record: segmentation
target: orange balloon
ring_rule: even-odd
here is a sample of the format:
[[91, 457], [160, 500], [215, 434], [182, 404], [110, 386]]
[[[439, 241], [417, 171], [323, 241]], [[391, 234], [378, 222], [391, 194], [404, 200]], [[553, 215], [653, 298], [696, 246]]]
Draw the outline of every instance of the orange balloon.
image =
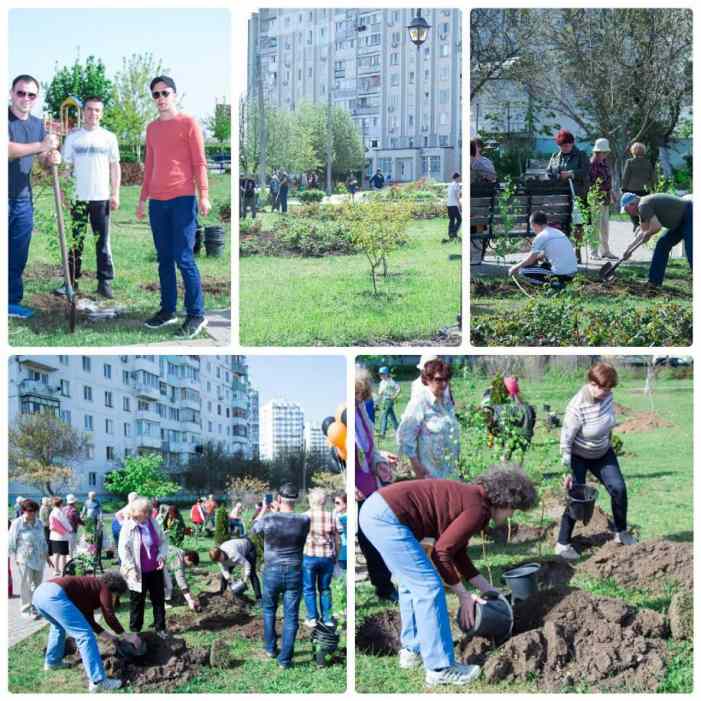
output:
[[344, 448], [335, 448], [336, 451], [339, 457], [339, 458], [345, 462], [347, 459], [347, 451], [344, 446]]
[[346, 445], [347, 430], [345, 425], [339, 421], [336, 421], [330, 425], [327, 430], [327, 439], [331, 445], [337, 448], [345, 450]]

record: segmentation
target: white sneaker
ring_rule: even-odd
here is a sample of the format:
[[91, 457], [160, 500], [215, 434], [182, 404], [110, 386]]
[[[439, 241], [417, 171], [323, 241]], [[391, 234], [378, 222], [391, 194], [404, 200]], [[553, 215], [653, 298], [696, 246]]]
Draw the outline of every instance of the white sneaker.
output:
[[311, 629], [315, 628], [317, 624], [317, 620], [308, 618], [304, 620], [304, 626]]
[[399, 667], [402, 669], [412, 669], [418, 667], [422, 661], [420, 654], [411, 650], [402, 647], [399, 652]]
[[579, 559], [579, 555], [575, 549], [569, 544], [565, 545], [558, 543], [556, 543], [554, 551], [556, 555], [566, 560], [575, 560]]
[[51, 665], [47, 662], [44, 663], [44, 672], [55, 671], [69, 668], [71, 666], [67, 663], [63, 661], [55, 665]]
[[168, 601], [167, 600], [164, 604], [164, 608], [167, 610], [172, 609], [173, 607], [173, 605]]
[[478, 677], [480, 673], [480, 667], [476, 665], [467, 665], [455, 664], [452, 666], [439, 671], [431, 670], [426, 670], [425, 684], [430, 687], [441, 685], [467, 685]]
[[21, 617], [27, 619], [33, 619], [34, 615], [32, 611], [31, 610], [21, 611]]
[[616, 532], [614, 539], [616, 543], [623, 545], [633, 545], [637, 543], [635, 537], [627, 531]]
[[96, 684], [91, 682], [89, 685], [89, 693], [106, 693], [117, 689], [122, 686], [122, 681], [118, 679], [113, 679], [106, 677]]

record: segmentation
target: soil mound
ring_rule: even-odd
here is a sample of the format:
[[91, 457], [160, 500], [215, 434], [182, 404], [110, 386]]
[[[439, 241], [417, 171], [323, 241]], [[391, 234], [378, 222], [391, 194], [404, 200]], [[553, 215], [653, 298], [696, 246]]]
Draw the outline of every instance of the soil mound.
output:
[[398, 609], [392, 608], [366, 618], [356, 629], [356, 645], [359, 650], [366, 653], [380, 656], [397, 654], [401, 646], [400, 635], [401, 621]]
[[648, 412], [637, 414], [616, 427], [616, 433], [628, 433], [649, 431], [661, 428], [668, 428], [673, 426], [673, 424], [657, 415], [655, 412]]
[[215, 631], [227, 628], [244, 626], [253, 620], [250, 610], [252, 602], [246, 598], [234, 596], [231, 592], [227, 591], [222, 594], [207, 592], [199, 594], [198, 598], [201, 608], [200, 612], [188, 609], [183, 612], [171, 617], [169, 621], [169, 630], [176, 633], [194, 630], [206, 630]]
[[515, 624], [513, 638], [487, 659], [483, 672], [484, 679], [489, 682], [538, 680], [539, 688], [554, 692], [573, 685], [595, 685], [595, 690], [654, 691], [664, 674], [667, 654], [664, 640], [669, 632], [663, 617], [652, 610], [637, 610], [618, 599], [596, 598], [586, 592], [574, 589], [549, 589], [536, 593], [525, 602], [517, 604], [514, 610]]
[[652, 540], [624, 547], [613, 542], [603, 547], [589, 558], [580, 568], [581, 572], [602, 579], [611, 578], [622, 587], [642, 589], [654, 592], [664, 592], [670, 582], [675, 581], [686, 590], [692, 590], [693, 578], [693, 543], [679, 543], [663, 540]]
[[632, 409], [624, 405], [614, 401], [613, 404], [614, 411], [616, 415], [623, 416], [629, 415], [632, 413]]

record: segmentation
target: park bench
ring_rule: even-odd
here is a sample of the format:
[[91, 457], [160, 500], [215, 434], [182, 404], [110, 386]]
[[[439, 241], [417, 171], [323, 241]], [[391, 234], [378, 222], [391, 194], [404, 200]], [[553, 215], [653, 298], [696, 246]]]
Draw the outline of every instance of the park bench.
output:
[[470, 184], [470, 227], [471, 265], [481, 264], [491, 242], [499, 238], [527, 239], [535, 236], [530, 226], [530, 216], [532, 212], [540, 210], [546, 212], [550, 224], [569, 235], [571, 231], [572, 221], [572, 196], [568, 185], [554, 182], [545, 182], [537, 180], [529, 180], [517, 184], [516, 189], [509, 202], [510, 225], [507, 232], [498, 203], [503, 187], [496, 183]]

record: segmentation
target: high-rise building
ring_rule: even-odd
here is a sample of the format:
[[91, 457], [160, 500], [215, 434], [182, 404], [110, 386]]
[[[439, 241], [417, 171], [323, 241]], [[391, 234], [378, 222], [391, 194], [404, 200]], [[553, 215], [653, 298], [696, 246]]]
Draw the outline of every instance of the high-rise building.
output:
[[368, 175], [379, 168], [394, 181], [409, 181], [427, 176], [437, 180], [448, 181], [453, 172], [461, 170], [461, 59], [462, 51], [461, 10], [425, 8], [421, 14], [431, 26], [426, 41], [418, 48], [411, 42], [407, 28], [414, 16], [414, 9], [331, 8], [281, 9], [264, 8], [253, 14], [249, 22], [248, 61], [247, 76], [249, 97], [255, 97], [261, 89], [267, 105], [292, 111], [305, 102], [339, 106], [349, 111], [365, 143]]
[[260, 428], [259, 405], [259, 392], [251, 387], [248, 394], [249, 400], [249, 418], [248, 416], [249, 438], [252, 452], [252, 456], [255, 460], [260, 457]]
[[323, 453], [325, 456], [329, 451], [329, 445], [324, 435], [320, 424], [314, 423], [306, 422], [304, 426], [304, 445], [306, 453]]
[[260, 412], [260, 457], [265, 460], [273, 460], [291, 452], [304, 451], [304, 416], [302, 408], [298, 403], [279, 399], [275, 399], [264, 404]]
[[[214, 444], [229, 453], [251, 458], [254, 454], [249, 406], [250, 385], [245, 357], [218, 355], [134, 355], [112, 356], [68, 355], [21, 355], [10, 358], [9, 387], [9, 420], [12, 425], [20, 415], [49, 411], [89, 436], [89, 444], [86, 457], [74, 465], [74, 483], [69, 488], [81, 494], [91, 490], [103, 493], [105, 474], [119, 468], [125, 457], [146, 452], [158, 452], [164, 457], [164, 464], [175, 478], [193, 455], [199, 453], [205, 444]], [[12, 483], [9, 492], [29, 495], [35, 492], [25, 485]]]

